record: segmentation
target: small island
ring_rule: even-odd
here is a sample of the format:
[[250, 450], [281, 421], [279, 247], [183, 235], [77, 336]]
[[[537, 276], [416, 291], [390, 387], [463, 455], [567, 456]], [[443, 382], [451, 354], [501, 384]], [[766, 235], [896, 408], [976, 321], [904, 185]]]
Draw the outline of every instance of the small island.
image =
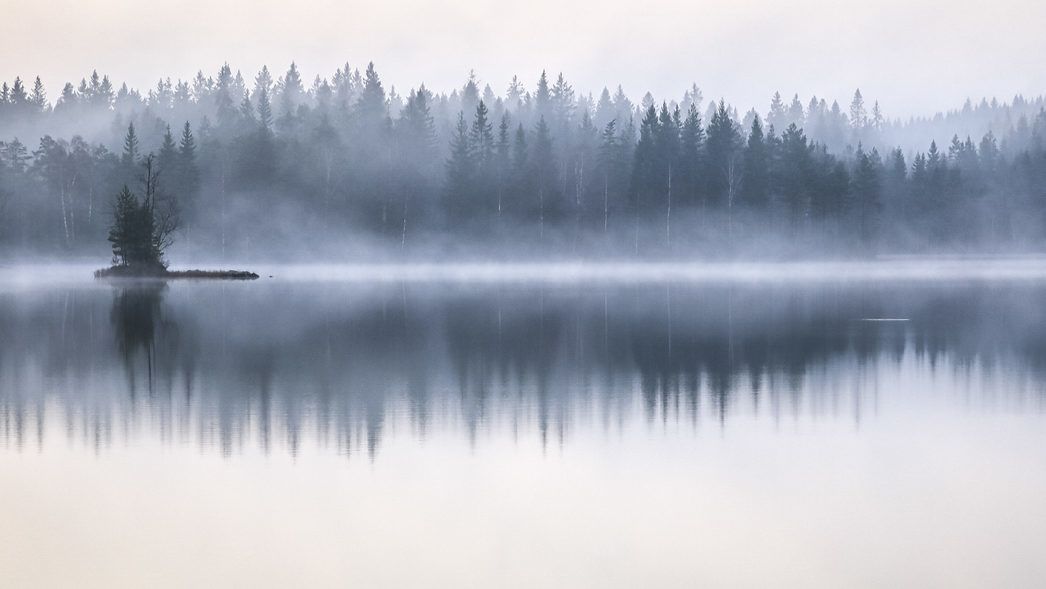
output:
[[140, 199], [125, 185], [117, 196], [113, 208], [113, 221], [108, 237], [113, 253], [112, 266], [94, 271], [95, 278], [174, 279], [216, 279], [253, 280], [260, 277], [255, 273], [242, 270], [192, 270], [170, 271], [164, 255], [167, 249], [173, 242], [174, 234], [178, 227], [178, 208], [175, 196], [160, 189], [158, 175], [153, 166], [153, 157], [150, 153], [144, 160], [144, 198]]
[[253, 272], [240, 270], [203, 270], [197, 269], [172, 271], [162, 267], [158, 269], [121, 264], [95, 271], [94, 276], [98, 278], [164, 279], [216, 279], [239, 280], [251, 280], [258, 279], [259, 275]]

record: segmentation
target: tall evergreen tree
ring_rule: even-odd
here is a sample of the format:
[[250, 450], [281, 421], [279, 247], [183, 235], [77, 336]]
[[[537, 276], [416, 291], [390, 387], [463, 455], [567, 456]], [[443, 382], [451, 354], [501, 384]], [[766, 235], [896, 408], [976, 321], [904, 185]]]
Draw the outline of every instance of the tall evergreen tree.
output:
[[175, 142], [169, 125], [166, 126], [157, 160], [158, 171], [167, 178], [176, 174], [177, 164], [177, 147]]
[[372, 131], [378, 128], [386, 116], [386, 95], [379, 77], [372, 62], [369, 62], [364, 75], [363, 87], [358, 100], [356, 109], [361, 122], [366, 128]]
[[768, 203], [769, 195], [769, 160], [764, 135], [760, 121], [757, 116], [753, 121], [743, 156], [743, 167], [742, 186], [740, 194], [740, 201], [747, 207], [753, 209], [764, 209]]
[[200, 175], [196, 159], [196, 144], [190, 124], [187, 120], [184, 124], [178, 149], [177, 166], [177, 196], [188, 206], [192, 206], [195, 202], [200, 183]]
[[137, 172], [137, 166], [140, 158], [139, 147], [139, 141], [133, 121], [128, 126], [123, 145], [123, 153], [121, 159], [121, 164], [123, 168], [124, 174], [128, 182], [132, 182]]
[[472, 201], [472, 190], [475, 173], [469, 129], [463, 113], [459, 113], [456, 131], [452, 139], [450, 154], [446, 168], [447, 179], [446, 184], [447, 199], [449, 204], [448, 211], [452, 222], [466, 218]]
[[688, 109], [686, 117], [683, 122], [680, 138], [680, 181], [682, 201], [685, 205], [694, 206], [704, 203], [703, 176], [703, 158], [705, 137], [697, 103], [691, 103]]
[[714, 207], [725, 207], [731, 204], [740, 180], [740, 167], [737, 156], [740, 139], [738, 130], [724, 103], [721, 99], [708, 127], [706, 145], [706, 165], [708, 184], [708, 196]]
[[850, 195], [853, 200], [851, 215], [855, 217], [857, 234], [865, 246], [871, 245], [879, 230], [882, 207], [881, 196], [881, 181], [879, 175], [879, 170], [873, 158], [864, 152], [863, 146], [859, 144], [856, 152], [854, 169], [851, 179]]
[[532, 173], [537, 194], [538, 206], [539, 237], [543, 238], [545, 225], [547, 216], [558, 211], [558, 199], [556, 171], [551, 132], [543, 116], [538, 119], [535, 129], [533, 144], [528, 158]]
[[812, 176], [812, 162], [810, 146], [804, 133], [795, 123], [791, 123], [782, 135], [780, 164], [777, 176], [781, 198], [788, 217], [788, 223], [793, 232], [796, 231], [809, 206], [809, 189]]

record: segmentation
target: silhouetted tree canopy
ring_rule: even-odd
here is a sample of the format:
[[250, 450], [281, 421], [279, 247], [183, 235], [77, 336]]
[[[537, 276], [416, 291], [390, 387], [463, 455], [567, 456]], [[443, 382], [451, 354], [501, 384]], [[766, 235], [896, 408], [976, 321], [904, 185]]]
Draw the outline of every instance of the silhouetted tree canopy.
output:
[[501, 96], [473, 73], [459, 90], [435, 94], [423, 85], [402, 94], [384, 85], [373, 63], [361, 72], [348, 66], [308, 83], [294, 63], [280, 76], [264, 68], [249, 82], [225, 63], [213, 77], [200, 73], [191, 80], [161, 80], [144, 94], [97, 73], [63, 87], [52, 104], [41, 79], [4, 85], [0, 97], [0, 209], [0, 248], [10, 251], [65, 252], [94, 251], [106, 240], [111, 205], [129, 207], [123, 186], [133, 193], [152, 154], [162, 182], [157, 198], [179, 203], [183, 246], [199, 254], [244, 255], [315, 251], [328, 242], [336, 252], [366, 237], [386, 250], [424, 252], [437, 239], [450, 238], [475, 255], [608, 253], [650, 255], [709, 254], [750, 251], [782, 255], [837, 255], [846, 253], [1041, 249], [1046, 235], [1046, 103], [1042, 98], [972, 103], [932, 118], [892, 121], [858, 89], [846, 103], [773, 94], [764, 115], [753, 109], [743, 116], [723, 99], [704, 105], [701, 89], [691, 86], [679, 100], [657, 100], [648, 93], [635, 105], [620, 88], [581, 93], [561, 74], [541, 73], [531, 90], [515, 76]]

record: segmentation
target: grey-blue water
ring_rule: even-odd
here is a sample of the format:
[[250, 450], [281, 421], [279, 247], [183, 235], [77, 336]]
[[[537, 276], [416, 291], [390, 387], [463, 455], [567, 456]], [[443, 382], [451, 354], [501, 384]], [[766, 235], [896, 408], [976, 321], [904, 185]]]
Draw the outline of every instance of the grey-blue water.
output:
[[0, 292], [0, 585], [7, 587], [217, 586], [446, 587], [1034, 587], [1046, 577], [1046, 502], [1046, 276], [1034, 260], [996, 273], [990, 263], [966, 274], [955, 265], [935, 278], [897, 266], [848, 274], [832, 267], [610, 273], [461, 270], [441, 280], [438, 267], [368, 274], [367, 270], [267, 269], [255, 282], [108, 283], [95, 281], [81, 268], [5, 273]]

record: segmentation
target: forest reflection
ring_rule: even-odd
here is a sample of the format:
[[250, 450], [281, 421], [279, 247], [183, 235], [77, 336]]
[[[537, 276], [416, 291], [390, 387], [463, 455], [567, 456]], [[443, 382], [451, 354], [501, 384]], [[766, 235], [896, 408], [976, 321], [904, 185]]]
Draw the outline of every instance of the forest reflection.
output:
[[940, 285], [808, 285], [763, 284], [590, 286], [464, 285], [362, 285], [274, 282], [253, 285], [153, 284], [41, 289], [0, 295], [0, 447], [37, 448], [57, 432], [98, 451], [146, 436], [232, 455], [247, 448], [296, 454], [304, 443], [375, 458], [386, 436], [412, 436], [422, 442], [434, 431], [463, 435], [474, 445], [496, 435], [533, 435], [544, 445], [567, 443], [577, 429], [674, 428], [724, 427], [734, 417], [781, 420], [874, 418], [876, 404], [886, 377], [902, 373], [913, 383], [945, 378], [982, 402], [1046, 406], [1042, 392], [1046, 365], [1046, 315], [1036, 303], [1046, 291], [1042, 284], [982, 282]]

